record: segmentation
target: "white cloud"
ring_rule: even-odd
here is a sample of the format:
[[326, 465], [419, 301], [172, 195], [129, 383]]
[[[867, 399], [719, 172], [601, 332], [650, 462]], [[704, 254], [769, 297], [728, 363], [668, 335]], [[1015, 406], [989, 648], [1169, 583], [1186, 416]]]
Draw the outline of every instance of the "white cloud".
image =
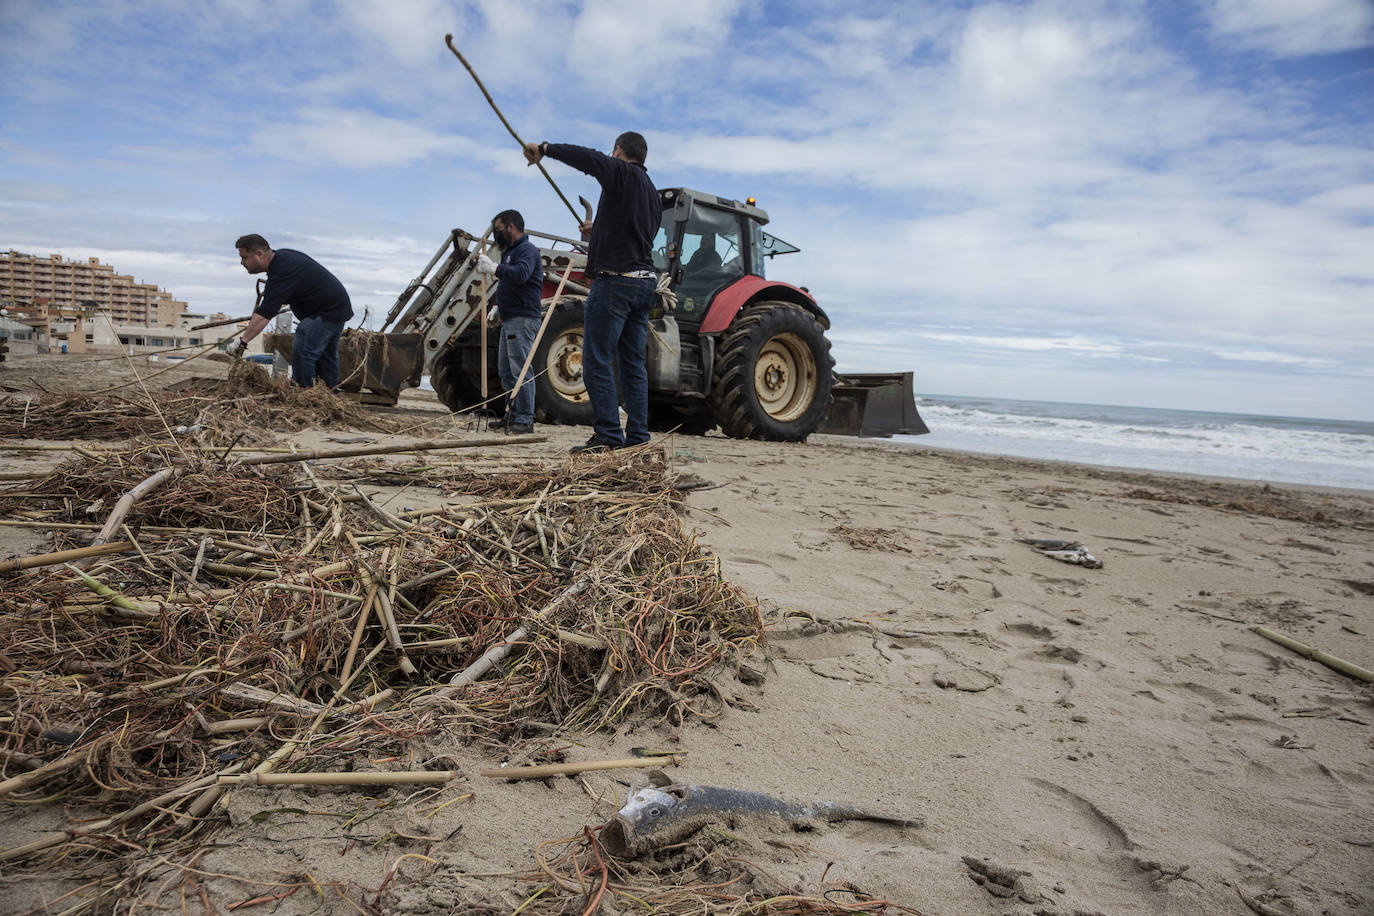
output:
[[1216, 350], [1213, 355], [1222, 360], [1297, 366], [1307, 366], [1327, 368], [1335, 368], [1336, 362], [1332, 360], [1315, 358], [1294, 354], [1263, 350], [1242, 350], [1234, 351]]
[[248, 148], [251, 152], [314, 165], [353, 168], [393, 167], [410, 164], [439, 154], [452, 156], [478, 152], [483, 148], [462, 137], [438, 132], [415, 122], [381, 115], [366, 110], [331, 108], [298, 110], [292, 119], [265, 122], [257, 127]]
[[1367, 47], [1374, 43], [1374, 5], [1367, 0], [1214, 0], [1207, 12], [1215, 38], [1222, 43], [1285, 57], [1338, 52]]
[[582, 6], [569, 35], [568, 62], [584, 81], [602, 92], [631, 93], [643, 82], [651, 85], [675, 82], [685, 62], [712, 57], [723, 51], [729, 54], [730, 44], [726, 39], [742, 0], [697, 0], [688, 4], [675, 0], [587, 0]]
[[[1200, 51], [1167, 10], [1136, 0], [945, 3], [823, 0], [787, 7], [750, 0], [634, 4], [626, 0], [282, 1], [301, 30], [258, 29], [280, 6], [267, 0], [113, 0], [97, 5], [0, 2], [0, 67], [18, 90], [4, 101], [5, 140], [0, 141], [0, 248], [26, 242], [38, 251], [110, 252], [202, 310], [239, 308], [249, 284], [226, 246], [246, 230], [321, 257], [374, 312], [398, 293], [451, 227], [476, 228], [504, 206], [520, 207], [532, 227], [558, 231], [569, 219], [536, 170], [524, 168], [508, 136], [442, 38], [450, 30], [515, 128], [529, 139], [567, 140], [603, 148], [621, 129], [648, 135], [653, 179], [739, 198], [755, 194], [774, 217], [769, 229], [804, 251], [769, 264], [771, 276], [809, 286], [832, 317], [837, 358], [878, 368], [918, 359], [954, 379], [1016, 379], [1021, 369], [1121, 365], [1212, 366], [1244, 376], [1351, 378], [1373, 337], [1374, 163], [1367, 112], [1349, 98], [1363, 76], [1347, 58], [1263, 68], [1233, 48], [1336, 47], [1329, 23], [1359, 24], [1367, 3], [1216, 3], [1209, 14], [1221, 45]], [[596, 183], [568, 168], [550, 168], [566, 194], [596, 196]]]
[[1022, 335], [1010, 336], [992, 336], [938, 332], [922, 332], [920, 336], [929, 339], [975, 346], [1014, 350], [1045, 351], [1067, 350], [1090, 355], [1118, 355], [1124, 349], [1119, 345], [1083, 337], [1035, 337]]

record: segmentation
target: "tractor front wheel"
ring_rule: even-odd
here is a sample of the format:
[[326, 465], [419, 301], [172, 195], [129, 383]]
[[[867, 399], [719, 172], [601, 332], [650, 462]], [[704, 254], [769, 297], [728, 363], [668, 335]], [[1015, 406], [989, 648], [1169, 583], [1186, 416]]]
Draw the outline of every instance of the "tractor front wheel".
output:
[[593, 425], [594, 413], [585, 384], [582, 371], [584, 323], [584, 300], [579, 298], [561, 300], [550, 307], [556, 311], [549, 319], [535, 353], [530, 372], [535, 375], [537, 417], [544, 423], [575, 425]]
[[[436, 358], [430, 373], [431, 383], [439, 401], [456, 414], [481, 402], [480, 367], [476, 353], [457, 347], [450, 347]], [[490, 407], [499, 414], [504, 408], [503, 403], [495, 402]]]
[[720, 429], [731, 437], [783, 441], [803, 441], [817, 429], [829, 409], [832, 398], [834, 360], [830, 354], [830, 344], [816, 318], [796, 304], [775, 301], [755, 303], [742, 309], [717, 343], [711, 398]]

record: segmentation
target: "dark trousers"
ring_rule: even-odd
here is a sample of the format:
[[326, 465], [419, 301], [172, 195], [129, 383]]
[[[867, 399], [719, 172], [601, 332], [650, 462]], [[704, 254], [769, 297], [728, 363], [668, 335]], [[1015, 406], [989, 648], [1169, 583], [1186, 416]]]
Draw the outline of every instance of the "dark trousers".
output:
[[294, 336], [292, 348], [292, 376], [294, 384], [307, 388], [312, 387], [318, 379], [332, 389], [339, 384], [338, 344], [344, 327], [344, 322], [332, 322], [316, 316], [299, 320]]
[[[648, 381], [645, 351], [650, 313], [655, 303], [655, 279], [602, 275], [594, 280], [585, 303], [583, 354], [583, 377], [594, 411], [594, 430], [599, 439], [611, 445], [637, 444], [648, 441]], [[627, 417], [625, 429], [621, 430], [615, 373], [612, 368], [613, 361], [619, 369], [620, 396], [624, 401]]]

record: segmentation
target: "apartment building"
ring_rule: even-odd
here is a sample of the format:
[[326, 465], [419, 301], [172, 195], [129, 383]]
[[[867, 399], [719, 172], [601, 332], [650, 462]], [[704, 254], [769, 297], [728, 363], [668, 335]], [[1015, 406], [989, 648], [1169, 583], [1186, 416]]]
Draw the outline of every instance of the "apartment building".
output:
[[82, 261], [65, 259], [59, 254], [39, 257], [12, 250], [0, 252], [0, 299], [13, 300], [20, 309], [89, 309], [91, 302], [116, 325], [178, 326], [188, 304], [152, 284], [136, 282], [132, 276], [116, 273], [113, 267], [93, 257]]

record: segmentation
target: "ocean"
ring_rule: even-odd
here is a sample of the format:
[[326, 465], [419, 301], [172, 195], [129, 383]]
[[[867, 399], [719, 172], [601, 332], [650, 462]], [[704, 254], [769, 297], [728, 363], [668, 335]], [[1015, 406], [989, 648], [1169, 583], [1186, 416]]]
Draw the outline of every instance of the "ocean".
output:
[[938, 395], [917, 397], [918, 409], [932, 433], [920, 436], [893, 436], [893, 440], [926, 447], [1099, 465], [1264, 481], [1374, 490], [1374, 423], [1350, 421]]

